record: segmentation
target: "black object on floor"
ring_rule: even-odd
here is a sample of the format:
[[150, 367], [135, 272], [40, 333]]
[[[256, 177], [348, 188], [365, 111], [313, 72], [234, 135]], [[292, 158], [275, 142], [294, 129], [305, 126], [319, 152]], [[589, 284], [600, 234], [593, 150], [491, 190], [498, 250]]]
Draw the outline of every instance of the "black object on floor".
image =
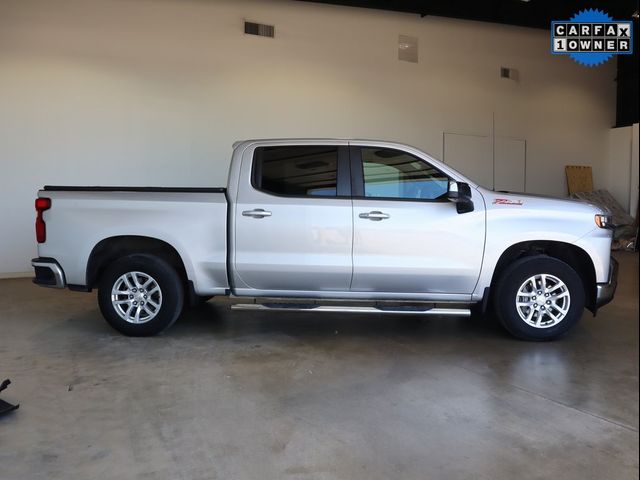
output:
[[[0, 415], [2, 415], [11, 411], [15, 410], [20, 407], [18, 403], [18, 405], [14, 405], [7, 402], [1, 399], [0, 400]], [[0, 392], [7, 388], [8, 386], [11, 382], [9, 379], [5, 379], [0, 385]]]

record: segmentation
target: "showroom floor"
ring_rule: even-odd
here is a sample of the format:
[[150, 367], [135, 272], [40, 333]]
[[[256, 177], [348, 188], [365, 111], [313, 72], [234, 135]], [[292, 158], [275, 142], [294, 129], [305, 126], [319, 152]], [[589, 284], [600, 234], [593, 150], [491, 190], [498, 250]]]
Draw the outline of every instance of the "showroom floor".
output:
[[638, 254], [621, 254], [621, 280], [616, 300], [593, 319], [588, 313], [566, 339], [551, 343], [527, 343], [511, 339], [493, 324], [470, 319], [386, 317], [230, 312], [226, 302], [212, 302], [186, 316], [162, 336], [151, 338], [126, 338], [109, 329], [97, 310], [94, 295], [37, 288], [28, 279], [0, 280], [0, 379], [10, 377], [14, 384], [0, 396], [22, 405], [18, 411], [0, 419], [0, 479], [136, 478], [145, 479], [447, 479], [638, 478]]

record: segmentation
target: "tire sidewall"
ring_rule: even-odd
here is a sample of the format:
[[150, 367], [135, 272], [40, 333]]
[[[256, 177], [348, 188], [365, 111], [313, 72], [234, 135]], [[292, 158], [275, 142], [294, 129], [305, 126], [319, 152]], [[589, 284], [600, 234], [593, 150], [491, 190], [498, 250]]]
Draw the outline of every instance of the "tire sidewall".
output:
[[[162, 259], [152, 255], [136, 254], [123, 257], [111, 264], [104, 272], [101, 277], [98, 292], [98, 301], [100, 309], [107, 322], [116, 330], [128, 336], [149, 336], [159, 333], [174, 323], [182, 310], [184, 299], [184, 291], [180, 277], [172, 266]], [[158, 284], [162, 292], [162, 304], [158, 313], [155, 317], [147, 322], [139, 324], [132, 324], [123, 319], [116, 311], [111, 302], [111, 292], [114, 284], [121, 275], [134, 271], [138, 271], [150, 275]]]
[[[585, 295], [583, 283], [576, 271], [568, 264], [558, 259], [544, 255], [536, 255], [518, 260], [505, 270], [499, 281], [494, 298], [494, 303], [500, 322], [513, 335], [523, 340], [545, 341], [555, 339], [565, 334], [575, 325], [582, 315], [585, 303]], [[571, 300], [569, 310], [565, 317], [556, 325], [546, 328], [536, 328], [527, 324], [518, 313], [515, 302], [517, 292], [524, 281], [537, 274], [551, 274], [563, 281], [569, 290]]]

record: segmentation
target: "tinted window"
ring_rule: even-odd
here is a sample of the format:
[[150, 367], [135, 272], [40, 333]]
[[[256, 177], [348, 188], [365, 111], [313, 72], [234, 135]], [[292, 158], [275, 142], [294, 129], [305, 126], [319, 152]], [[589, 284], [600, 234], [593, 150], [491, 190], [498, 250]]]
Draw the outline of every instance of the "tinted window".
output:
[[424, 161], [402, 151], [369, 147], [362, 147], [361, 151], [363, 165], [365, 197], [412, 199], [434, 200], [448, 193], [448, 177]]
[[328, 146], [277, 146], [275, 147], [260, 147], [255, 150], [253, 169], [253, 183], [255, 188], [278, 195], [297, 196], [328, 196], [335, 197], [337, 192], [338, 147]]

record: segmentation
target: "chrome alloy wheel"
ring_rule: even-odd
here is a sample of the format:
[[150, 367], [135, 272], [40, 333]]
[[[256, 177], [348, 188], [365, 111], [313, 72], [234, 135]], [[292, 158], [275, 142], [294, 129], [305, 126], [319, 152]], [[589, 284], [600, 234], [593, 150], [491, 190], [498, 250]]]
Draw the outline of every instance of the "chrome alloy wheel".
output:
[[114, 282], [111, 293], [111, 302], [114, 309], [121, 318], [130, 323], [138, 324], [145, 323], [153, 319], [159, 313], [162, 303], [162, 292], [156, 280], [147, 274], [139, 271], [134, 271], [123, 274]]
[[521, 319], [531, 326], [537, 328], [548, 328], [556, 325], [564, 319], [570, 309], [570, 293], [566, 284], [556, 276], [549, 274], [538, 274], [530, 277], [522, 283], [516, 295], [516, 308]]

